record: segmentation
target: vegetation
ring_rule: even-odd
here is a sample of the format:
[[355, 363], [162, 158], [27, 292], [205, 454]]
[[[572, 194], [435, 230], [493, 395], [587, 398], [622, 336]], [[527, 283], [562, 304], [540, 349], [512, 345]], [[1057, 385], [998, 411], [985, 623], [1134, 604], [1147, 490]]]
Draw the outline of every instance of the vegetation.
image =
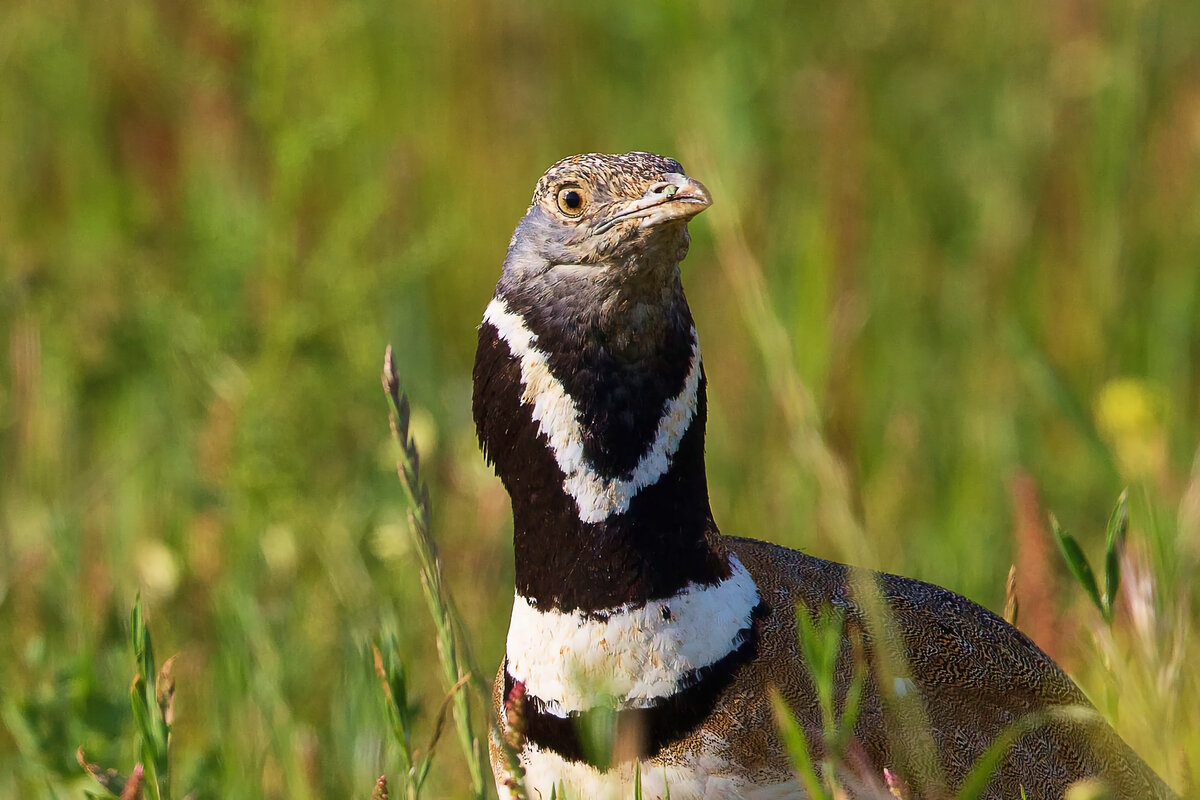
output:
[[[570, 152], [649, 149], [674, 155], [715, 193], [716, 205], [696, 220], [685, 277], [711, 378], [708, 453], [713, 509], [724, 530], [942, 584], [1000, 611], [1009, 564], [1015, 563], [1019, 624], [1070, 671], [1127, 740], [1177, 788], [1194, 790], [1200, 761], [1200, 599], [1200, 82], [1200, 4], [1160, 0], [738, 3], [675, 0], [629, 5], [460, 2], [156, 3], [10, 0], [0, 10], [0, 652], [0, 797], [77, 798], [100, 787], [76, 760], [114, 767], [165, 797], [367, 797], [383, 773], [398, 787], [424, 754], [448, 699], [445, 740], [483, 736], [479, 704], [466, 734], [447, 677], [469, 654], [439, 654], [434, 623], [376, 380], [383, 345], [393, 343], [434, 508], [429, 521], [475, 662], [487, 673], [500, 659], [511, 594], [510, 522], [504, 492], [478, 455], [468, 409], [474, 334], [514, 226], [541, 171]], [[129, 613], [140, 590], [158, 654], [173, 654], [174, 699], [162, 706], [145, 653], [131, 655]], [[423, 796], [470, 796], [479, 774], [444, 740], [423, 783]], [[403, 671], [414, 749], [403, 751], [370, 644], [379, 642], [385, 683]], [[1053, 543], [1051, 509], [1096, 575], [1079, 590]], [[1105, 546], [1109, 511], [1127, 485], [1129, 518], [1117, 548]]]

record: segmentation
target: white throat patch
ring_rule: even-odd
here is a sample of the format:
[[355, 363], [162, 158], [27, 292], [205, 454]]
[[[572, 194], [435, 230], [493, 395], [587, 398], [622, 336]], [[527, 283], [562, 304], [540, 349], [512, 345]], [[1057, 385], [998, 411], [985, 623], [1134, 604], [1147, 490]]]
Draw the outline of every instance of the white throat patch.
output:
[[506, 644], [507, 670], [514, 680], [524, 682], [527, 691], [545, 703], [545, 710], [558, 716], [594, 707], [613, 697], [625, 708], [648, 707], [682, 689], [685, 677], [720, 660], [740, 644], [739, 634], [752, 625], [752, 613], [759, 601], [757, 586], [738, 558], [730, 555], [731, 576], [713, 586], [690, 584], [674, 596], [635, 607], [623, 606], [598, 613], [537, 611], [521, 595], [516, 596]]
[[523, 390], [521, 403], [532, 407], [532, 418], [548, 441], [557, 464], [564, 475], [563, 489], [575, 500], [580, 521], [594, 524], [628, 510], [630, 502], [641, 490], [655, 483], [669, 468], [674, 455], [695, 414], [701, 367], [700, 349], [695, 329], [691, 330], [693, 343], [690, 365], [681, 393], [666, 402], [651, 447], [639, 460], [629, 480], [605, 478], [597, 474], [583, 455], [583, 433], [577, 404], [550, 371], [547, 354], [535, 347], [537, 337], [526, 325], [523, 317], [510, 311], [502, 298], [495, 297], [486, 309], [484, 321], [492, 325], [520, 363]]

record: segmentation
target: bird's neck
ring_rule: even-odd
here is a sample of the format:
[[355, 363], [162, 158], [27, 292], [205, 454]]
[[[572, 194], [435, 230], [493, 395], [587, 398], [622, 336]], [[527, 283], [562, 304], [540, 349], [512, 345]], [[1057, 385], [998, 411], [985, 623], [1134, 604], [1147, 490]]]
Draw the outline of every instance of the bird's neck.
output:
[[487, 309], [480, 332], [474, 375], [474, 415], [481, 444], [511, 496], [514, 521], [515, 569], [518, 599], [539, 610], [598, 612], [638, 606], [676, 595], [690, 586], [711, 586], [729, 578], [731, 567], [710, 514], [704, 465], [705, 381], [697, 336], [680, 289], [676, 301], [639, 308], [634, 304], [590, 304], [577, 315], [501, 288]]

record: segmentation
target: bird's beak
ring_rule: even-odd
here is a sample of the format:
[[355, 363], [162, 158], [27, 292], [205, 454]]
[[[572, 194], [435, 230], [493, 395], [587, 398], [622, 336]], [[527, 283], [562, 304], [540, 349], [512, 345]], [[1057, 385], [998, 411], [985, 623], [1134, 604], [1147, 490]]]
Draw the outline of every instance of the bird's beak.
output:
[[640, 228], [648, 228], [674, 221], [686, 221], [700, 213], [712, 204], [711, 194], [703, 184], [680, 173], [664, 173], [661, 180], [650, 186], [642, 197], [623, 206], [617, 213], [603, 221], [592, 230], [592, 234], [604, 233], [620, 221], [638, 219]]

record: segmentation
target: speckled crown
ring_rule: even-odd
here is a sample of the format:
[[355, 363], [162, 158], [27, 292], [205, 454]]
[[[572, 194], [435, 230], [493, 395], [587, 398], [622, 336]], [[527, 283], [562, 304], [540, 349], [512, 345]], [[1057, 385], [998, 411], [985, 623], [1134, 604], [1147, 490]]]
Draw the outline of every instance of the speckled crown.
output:
[[567, 157], [557, 162], [549, 168], [539, 181], [534, 192], [531, 205], [535, 205], [553, 194], [562, 183], [574, 179], [596, 186], [604, 186], [614, 195], [641, 196], [646, 185], [658, 181], [664, 173], [673, 172], [684, 173], [679, 161], [656, 154], [638, 151], [620, 154], [586, 153]]

